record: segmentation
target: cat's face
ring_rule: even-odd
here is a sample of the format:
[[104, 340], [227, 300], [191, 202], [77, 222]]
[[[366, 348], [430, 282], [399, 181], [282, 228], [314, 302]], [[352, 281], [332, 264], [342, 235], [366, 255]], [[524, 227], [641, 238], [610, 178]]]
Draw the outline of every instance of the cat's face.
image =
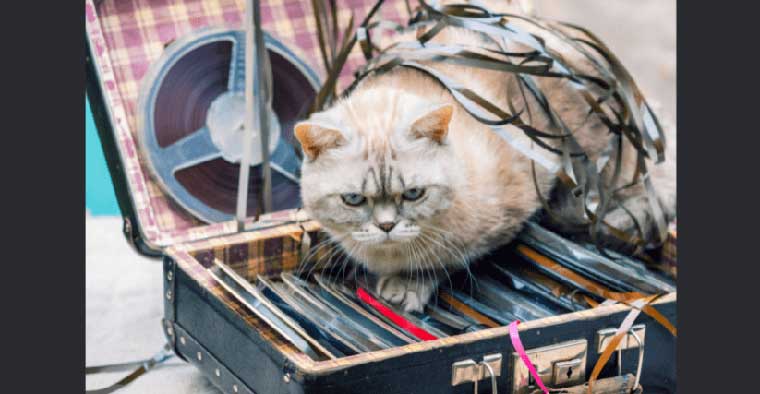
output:
[[[436, 246], [444, 244], [438, 229], [441, 215], [452, 205], [458, 173], [446, 138], [454, 107], [450, 105], [431, 105], [421, 98], [378, 97], [376, 93], [373, 97], [361, 97], [341, 103], [329, 111], [312, 116], [310, 120], [296, 125], [296, 134], [306, 154], [301, 183], [302, 197], [305, 208], [351, 256], [376, 273], [390, 273], [415, 269], [414, 261], [429, 260], [437, 254]], [[382, 99], [394, 100], [383, 104], [388, 110], [382, 111], [367, 105]]]

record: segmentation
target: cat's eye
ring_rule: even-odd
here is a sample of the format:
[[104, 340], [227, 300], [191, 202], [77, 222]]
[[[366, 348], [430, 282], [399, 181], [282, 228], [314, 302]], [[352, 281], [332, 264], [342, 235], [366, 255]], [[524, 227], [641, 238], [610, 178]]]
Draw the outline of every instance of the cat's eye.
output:
[[366, 199], [363, 195], [354, 193], [345, 193], [340, 196], [345, 204], [351, 206], [359, 206], [365, 203]]
[[405, 190], [402, 196], [405, 200], [412, 201], [417, 200], [423, 196], [426, 189], [422, 188], [410, 188], [406, 190]]

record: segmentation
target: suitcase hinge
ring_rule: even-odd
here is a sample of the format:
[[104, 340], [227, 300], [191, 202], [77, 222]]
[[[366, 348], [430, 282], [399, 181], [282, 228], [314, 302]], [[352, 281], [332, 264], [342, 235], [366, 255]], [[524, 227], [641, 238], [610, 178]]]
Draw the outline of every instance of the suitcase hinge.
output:
[[176, 321], [176, 284], [177, 280], [176, 275], [176, 264], [170, 257], [165, 257], [163, 270], [164, 292], [163, 296], [164, 302], [164, 318], [162, 322], [164, 333], [168, 342], [177, 355], [177, 335], [175, 327]]

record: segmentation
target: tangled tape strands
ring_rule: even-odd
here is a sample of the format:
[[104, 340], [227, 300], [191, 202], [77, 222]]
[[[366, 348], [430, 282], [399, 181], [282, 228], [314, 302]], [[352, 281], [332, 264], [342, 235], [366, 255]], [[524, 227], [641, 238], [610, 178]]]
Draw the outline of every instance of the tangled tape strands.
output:
[[[618, 59], [598, 37], [581, 26], [506, 13], [493, 13], [482, 7], [470, 4], [456, 4], [434, 7], [422, 0], [407, 27], [386, 21], [369, 22], [385, 0], [378, 0], [350, 39], [348, 33], [352, 27], [353, 15], [344, 31], [342, 44], [337, 45], [337, 25], [333, 1], [331, 14], [324, 7], [314, 6], [315, 17], [318, 21], [320, 48], [328, 77], [314, 101], [311, 112], [326, 109], [337, 97], [335, 93], [336, 81], [352, 48], [358, 42], [367, 61], [366, 65], [356, 72], [356, 79], [341, 95], [346, 96], [366, 77], [387, 72], [398, 67], [410, 68], [427, 75], [445, 87], [470, 115], [493, 130], [513, 147], [531, 159], [535, 182], [535, 163], [555, 174], [579, 203], [573, 212], [560, 214], [552, 209], [536, 185], [536, 191], [546, 211], [552, 218], [568, 227], [588, 232], [591, 239], [598, 245], [598, 234], [602, 226], [639, 254], [645, 249], [661, 245], [666, 239], [666, 222], [647, 169], [646, 159], [658, 162], [664, 161], [665, 139], [660, 124], [631, 76]], [[535, 77], [562, 78], [583, 98], [589, 108], [588, 116], [595, 116], [606, 126], [613, 137], [594, 164], [575, 138], [574, 133], [553, 108], [549, 100], [536, 83]], [[621, 174], [623, 138], [627, 139], [637, 151], [637, 167], [630, 185], [643, 184], [657, 231], [649, 240], [634, 216], [637, 234], [631, 235], [606, 223], [603, 218], [611, 209], [611, 199], [618, 190], [614, 189]], [[459, 85], [434, 69], [424, 64], [432, 62], [454, 64], [509, 73], [515, 76], [526, 108], [518, 111], [512, 101], [517, 95], [509, 95], [508, 109], [501, 108], [466, 87]], [[459, 27], [482, 33], [500, 40], [499, 49], [432, 43], [432, 39], [447, 27]], [[587, 75], [568, 62], [564, 56], [548, 47], [543, 38], [529, 32], [513, 21], [525, 22], [564, 42], [586, 59], [598, 75]], [[372, 43], [371, 34], [375, 30], [417, 31], [417, 41], [395, 43], [381, 50]], [[525, 96], [530, 94], [549, 120], [548, 130], [539, 130], [532, 126], [532, 115]], [[507, 42], [530, 48], [523, 52], [510, 52], [505, 49]], [[601, 179], [605, 169], [611, 169], [612, 177], [607, 186]], [[529, 138], [530, 146], [517, 138], [520, 133]], [[570, 37], [565, 30], [577, 33], [580, 37]], [[324, 28], [331, 16], [332, 28]], [[558, 163], [550, 158], [552, 154], [559, 157]], [[545, 140], [553, 140], [557, 148]]]
[[[634, 301], [648, 297], [650, 296], [639, 292], [615, 292], [604, 286], [588, 279], [567, 268], [563, 267], [549, 258], [537, 252], [526, 245], [521, 244], [516, 247], [516, 252], [528, 258], [532, 261], [563, 276], [568, 278], [588, 292], [599, 296], [605, 299], [611, 300], [631, 306], [635, 308]], [[669, 331], [673, 336], [677, 336], [677, 329], [668, 319], [655, 309], [648, 304], [641, 307], [642, 311], [651, 317]], [[594, 301], [588, 298], [586, 300], [593, 305]], [[658, 298], [664, 294], [657, 294]]]

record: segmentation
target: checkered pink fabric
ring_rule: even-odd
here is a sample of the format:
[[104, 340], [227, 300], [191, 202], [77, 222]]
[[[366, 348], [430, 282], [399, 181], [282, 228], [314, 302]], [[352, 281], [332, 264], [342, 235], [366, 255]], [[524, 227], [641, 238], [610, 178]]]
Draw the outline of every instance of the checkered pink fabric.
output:
[[[142, 157], [137, 152], [135, 112], [141, 81], [151, 65], [160, 57], [165, 46], [176, 38], [198, 29], [210, 26], [221, 27], [242, 28], [245, 0], [103, 0], [96, 5], [92, 0], [86, 0], [86, 24], [107, 105], [110, 111], [129, 184], [144, 237], [149, 244], [159, 247], [234, 231], [234, 223], [221, 223], [207, 225], [195, 219], [165, 195], [153, 178]], [[311, 2], [307, 0], [262, 0], [262, 20], [264, 29], [291, 49], [324, 78]], [[352, 10], [356, 25], [362, 20], [376, 0], [338, 0], [340, 25], [345, 26]], [[404, 0], [387, 0], [378, 17], [401, 22], [409, 19]], [[358, 46], [349, 58], [346, 69], [340, 81], [342, 87], [350, 83], [352, 72], [364, 62]]]

